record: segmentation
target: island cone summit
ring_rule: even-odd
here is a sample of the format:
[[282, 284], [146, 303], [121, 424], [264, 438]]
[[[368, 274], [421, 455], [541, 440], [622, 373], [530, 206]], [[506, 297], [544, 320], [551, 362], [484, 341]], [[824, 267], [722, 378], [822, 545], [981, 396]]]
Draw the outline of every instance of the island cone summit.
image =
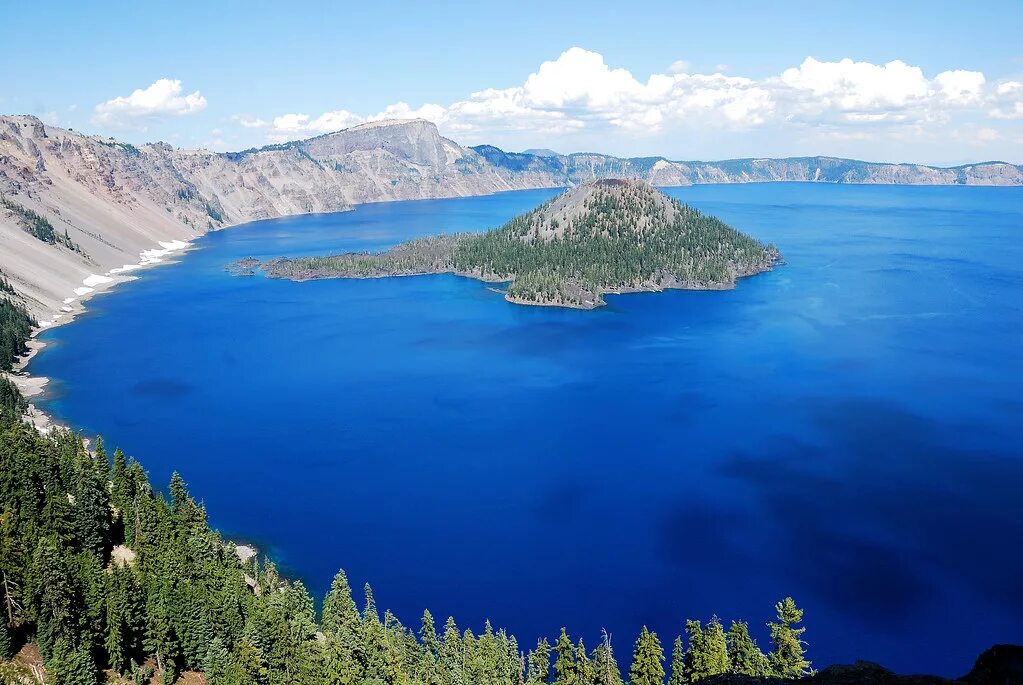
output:
[[510, 282], [506, 297], [515, 303], [590, 308], [604, 304], [603, 294], [669, 289], [724, 289], [733, 287], [738, 278], [767, 270], [778, 260], [778, 252], [718, 220], [681, 203], [640, 180], [604, 179], [582, 183], [501, 227], [484, 233], [432, 237], [405, 243], [380, 254], [348, 253], [331, 256], [272, 260], [262, 266], [269, 276], [302, 280], [321, 278], [358, 278], [452, 272], [490, 282]]

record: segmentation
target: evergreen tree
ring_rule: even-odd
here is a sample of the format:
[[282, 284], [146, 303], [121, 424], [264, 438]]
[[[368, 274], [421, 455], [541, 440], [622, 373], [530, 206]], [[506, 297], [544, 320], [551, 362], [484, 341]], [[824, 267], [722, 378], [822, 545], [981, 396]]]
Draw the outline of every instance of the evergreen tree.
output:
[[268, 681], [269, 666], [254, 636], [254, 632], [249, 628], [237, 642], [234, 649], [232, 662], [229, 675], [229, 682], [233, 685], [262, 685]]
[[[108, 533], [110, 526], [110, 499], [106, 481], [99, 472], [96, 466], [100, 461], [98, 456], [95, 460], [89, 453], [82, 451], [76, 471], [73, 492], [73, 519], [74, 529], [79, 548], [100, 556], [105, 555]], [[101, 441], [98, 449], [103, 450]], [[104, 452], [102, 460], [106, 459]]]
[[717, 616], [712, 616], [711, 620], [704, 627], [705, 666], [708, 675], [715, 675], [729, 672], [729, 660], [727, 650], [727, 642], [724, 630], [721, 622]]
[[749, 634], [747, 623], [739, 621], [733, 621], [727, 634], [729, 665], [729, 672], [734, 674], [759, 677], [765, 677], [771, 674], [771, 668], [767, 656], [763, 654]]
[[59, 642], [63, 650], [61, 656], [67, 659], [72, 659], [84, 626], [84, 602], [76, 591], [77, 587], [67, 562], [68, 554], [51, 538], [43, 538], [39, 543], [34, 554], [32, 574], [33, 585], [31, 599], [35, 608], [34, 617], [37, 628], [37, 638], [39, 649], [46, 661], [56, 657], [55, 648]]
[[578, 685], [576, 667], [574, 647], [563, 626], [555, 648], [554, 678], [553, 685]]
[[164, 682], [174, 683], [178, 672], [178, 658], [179, 648], [174, 626], [168, 609], [170, 593], [165, 580], [150, 593], [146, 608], [146, 634], [144, 643], [147, 653], [154, 655], [158, 670]]
[[219, 637], [215, 637], [210, 643], [205, 657], [202, 663], [202, 669], [207, 685], [226, 685], [230, 684], [231, 655], [223, 644]]
[[327, 683], [334, 685], [353, 685], [361, 680], [363, 669], [362, 648], [360, 632], [361, 617], [352, 596], [350, 586], [345, 573], [342, 569], [335, 577], [324, 601], [322, 615], [322, 629], [325, 635], [324, 666]]
[[437, 634], [433, 616], [428, 610], [424, 610], [421, 626], [419, 633], [421, 650], [420, 666], [418, 672], [419, 681], [427, 685], [443, 685], [445, 678], [443, 666], [443, 646]]
[[362, 668], [365, 679], [376, 679], [386, 682], [389, 672], [387, 635], [380, 620], [372, 590], [368, 582], [364, 587], [365, 602], [360, 627], [360, 637], [361, 649], [365, 659]]
[[580, 685], [595, 685], [595, 680], [593, 666], [589, 659], [587, 652], [582, 639], [580, 638], [576, 647], [575, 656], [576, 682]]
[[685, 666], [684, 655], [685, 653], [681, 636], [676, 636], [672, 649], [671, 672], [669, 680], [669, 685], [687, 685], [688, 679], [688, 675]]
[[614, 656], [609, 635], [604, 631], [604, 641], [594, 650], [592, 659], [593, 669], [593, 682], [597, 685], [623, 685], [620, 669]]
[[665, 658], [661, 644], [656, 634], [649, 631], [644, 625], [635, 646], [629, 680], [631, 685], [662, 685], [665, 677], [663, 663]]
[[0, 660], [5, 660], [11, 657], [13, 649], [12, 638], [6, 617], [0, 618]]
[[91, 654], [87, 648], [80, 646], [75, 646], [60, 638], [54, 644], [52, 657], [47, 664], [47, 673], [52, 673], [54, 682], [63, 685], [98, 685], [98, 670]]
[[324, 601], [322, 613], [322, 628], [325, 633], [348, 637], [353, 636], [357, 633], [360, 621], [359, 611], [353, 599], [348, 579], [344, 571], [340, 570], [332, 581], [331, 587]]
[[446, 685], [465, 685], [464, 670], [464, 653], [461, 637], [453, 617], [448, 617], [445, 626], [443, 641], [441, 649], [441, 663]]
[[714, 675], [727, 672], [728, 668], [728, 659], [726, 641], [721, 624], [717, 617], [713, 617], [704, 628], [699, 621], [690, 620], [686, 621], [686, 630], [689, 642], [684, 659], [685, 682], [694, 683]]
[[537, 641], [536, 649], [530, 651], [527, 658], [528, 666], [526, 676], [526, 681], [531, 685], [545, 684], [549, 682], [550, 676], [550, 663], [551, 649], [547, 637]]
[[768, 622], [773, 648], [769, 656], [771, 666], [775, 675], [785, 678], [798, 678], [810, 673], [811, 663], [805, 658], [804, 643], [801, 638], [806, 627], [795, 627], [802, 621], [803, 610], [798, 608], [791, 597], [787, 597], [776, 604], [777, 622]]

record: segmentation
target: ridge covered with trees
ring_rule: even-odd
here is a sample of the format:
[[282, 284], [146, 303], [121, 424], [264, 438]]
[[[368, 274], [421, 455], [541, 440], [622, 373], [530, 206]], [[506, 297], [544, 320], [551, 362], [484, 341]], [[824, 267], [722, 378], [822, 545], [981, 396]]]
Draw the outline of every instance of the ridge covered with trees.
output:
[[452, 272], [490, 282], [510, 282], [506, 297], [516, 303], [591, 308], [603, 305], [603, 294], [670, 289], [721, 289], [733, 287], [737, 279], [770, 269], [780, 256], [776, 248], [764, 244], [638, 180], [603, 179], [582, 184], [491, 231], [424, 238], [404, 243], [380, 254], [344, 253], [339, 255], [275, 259], [261, 265], [268, 277], [302, 280], [325, 278], [360, 278]]

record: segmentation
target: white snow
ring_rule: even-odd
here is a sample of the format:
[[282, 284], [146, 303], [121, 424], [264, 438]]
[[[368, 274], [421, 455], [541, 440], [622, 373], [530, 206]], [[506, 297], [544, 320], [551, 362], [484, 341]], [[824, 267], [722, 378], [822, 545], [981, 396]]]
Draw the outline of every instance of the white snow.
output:
[[102, 275], [92, 274], [83, 280], [83, 284], [88, 287], [92, 287], [103, 284], [109, 283], [113, 281], [113, 279]]

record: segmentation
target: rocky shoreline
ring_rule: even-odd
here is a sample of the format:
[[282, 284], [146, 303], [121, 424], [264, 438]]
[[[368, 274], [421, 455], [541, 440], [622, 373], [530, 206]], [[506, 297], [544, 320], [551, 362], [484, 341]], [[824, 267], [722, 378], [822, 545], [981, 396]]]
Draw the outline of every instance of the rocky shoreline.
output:
[[[447, 274], [469, 278], [487, 284], [514, 283], [515, 276], [504, 276], [460, 271], [453, 268], [441, 268], [425, 271], [403, 271], [340, 275], [333, 272], [318, 272], [312, 271], [298, 275], [285, 275], [275, 270], [275, 266], [288, 262], [287, 258], [278, 258], [265, 262], [249, 257], [228, 264], [225, 269], [234, 275], [247, 276], [261, 272], [268, 278], [301, 282], [316, 280], [343, 279], [370, 279], [408, 277]], [[774, 267], [784, 263], [780, 255], [776, 255], [764, 268], [736, 273], [733, 281], [726, 283], [684, 283], [664, 284], [640, 283], [626, 287], [601, 289], [592, 293], [593, 299], [582, 303], [562, 300], [531, 300], [509, 294], [507, 290], [492, 287], [487, 289], [503, 295], [506, 301], [515, 304], [529, 306], [546, 306], [585, 310], [590, 310], [605, 306], [604, 296], [662, 292], [666, 290], [719, 291], [734, 289], [740, 279], [772, 271]]]

